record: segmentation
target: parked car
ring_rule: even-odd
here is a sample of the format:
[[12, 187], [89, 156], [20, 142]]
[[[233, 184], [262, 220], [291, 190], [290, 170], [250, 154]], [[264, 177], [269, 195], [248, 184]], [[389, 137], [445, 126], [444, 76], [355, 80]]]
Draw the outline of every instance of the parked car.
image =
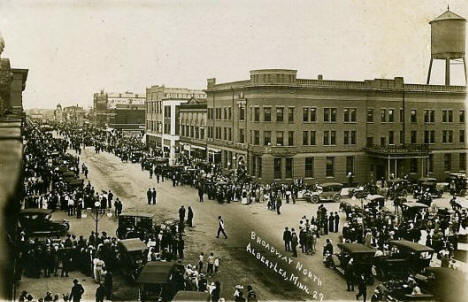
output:
[[144, 237], [141, 235], [153, 233], [154, 229], [153, 220], [153, 215], [148, 213], [140, 212], [125, 211], [119, 215], [118, 222], [118, 226], [116, 234], [119, 239], [138, 238]]
[[171, 301], [176, 292], [174, 285], [175, 281], [176, 265], [174, 262], [147, 262], [137, 278], [137, 282], [139, 285], [139, 301]]
[[437, 185], [437, 179], [433, 178], [422, 178], [418, 180], [418, 184], [413, 186], [413, 198], [418, 199], [420, 199], [422, 194], [423, 195], [426, 191], [430, 193], [432, 198], [441, 198], [443, 194], [443, 190], [439, 189]]
[[338, 246], [340, 250], [339, 252], [332, 255], [331, 267], [344, 276], [346, 267], [350, 259], [353, 258], [353, 269], [356, 275], [365, 274], [367, 283], [372, 285], [373, 281], [373, 277], [371, 271], [375, 250], [364, 245], [359, 243], [339, 243]]
[[392, 254], [388, 256], [379, 257], [375, 262], [377, 278], [381, 280], [387, 280], [392, 279], [396, 280], [405, 278], [410, 274], [417, 274], [419, 273], [429, 266], [434, 250], [431, 248], [421, 244], [406, 240], [393, 240], [389, 242], [389, 244], [392, 250]]
[[304, 197], [306, 201], [315, 203], [330, 202], [339, 202], [341, 198], [341, 193], [343, 188], [343, 184], [339, 183], [325, 183], [323, 184], [316, 187], [318, 187], [317, 191], [308, 191], [304, 193]]
[[117, 256], [119, 261], [119, 266], [122, 273], [131, 280], [135, 281], [139, 275], [146, 262], [145, 253], [148, 248], [145, 243], [138, 238], [134, 238], [130, 239], [123, 239], [118, 242], [118, 252]]
[[32, 209], [22, 209], [19, 214], [19, 226], [26, 234], [31, 235], [65, 235], [68, 231], [70, 226], [68, 221], [64, 220], [52, 220], [51, 218], [52, 210], [46, 209], [30, 208]]

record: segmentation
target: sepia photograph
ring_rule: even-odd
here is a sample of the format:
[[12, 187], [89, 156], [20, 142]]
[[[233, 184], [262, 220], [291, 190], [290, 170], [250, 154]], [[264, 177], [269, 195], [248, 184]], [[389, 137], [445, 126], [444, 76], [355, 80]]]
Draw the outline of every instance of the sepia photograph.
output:
[[292, 301], [433, 302], [468, 302], [468, 188], [466, 19], [468, 15], [467, 0], [0, 0], [0, 301], [28, 302], [193, 301], [220, 302]]

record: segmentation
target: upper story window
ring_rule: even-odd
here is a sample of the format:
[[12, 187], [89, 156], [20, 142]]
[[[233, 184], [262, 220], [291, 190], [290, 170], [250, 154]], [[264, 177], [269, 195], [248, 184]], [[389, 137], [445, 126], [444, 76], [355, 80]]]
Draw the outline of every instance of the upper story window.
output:
[[388, 112], [388, 122], [393, 123], [394, 121], [394, 109], [389, 109]]
[[282, 107], [277, 107], [276, 110], [276, 121], [279, 122], [283, 122], [284, 118], [284, 108]]
[[453, 111], [451, 110], [443, 110], [442, 113], [442, 122], [446, 123], [450, 123], [453, 122]]
[[324, 108], [324, 122], [336, 122], [337, 108]]
[[410, 122], [412, 123], [416, 123], [417, 121], [417, 111], [414, 109], [413, 108], [410, 112]]
[[459, 113], [459, 121], [460, 123], [464, 123], [465, 121], [465, 110], [460, 110]]
[[435, 121], [435, 110], [424, 110], [424, 122], [427, 123], [434, 123]]
[[344, 108], [343, 114], [344, 118], [344, 122], [356, 122], [357, 120], [357, 109], [355, 108]]
[[240, 106], [239, 109], [239, 119], [240, 121], [244, 121], [245, 117], [245, 108], [244, 106]]
[[380, 119], [382, 123], [386, 122], [386, 111], [385, 109], [381, 109], [380, 114]]
[[367, 116], [366, 121], [369, 122], [374, 122], [374, 110], [372, 109], [368, 109], [367, 112]]
[[294, 121], [294, 109], [293, 107], [289, 107], [288, 110], [288, 121], [289, 123], [293, 123]]
[[254, 121], [259, 121], [260, 119], [260, 108], [258, 107], [254, 107]]
[[262, 108], [264, 109], [264, 121], [268, 122], [271, 121], [271, 107], [266, 107]]

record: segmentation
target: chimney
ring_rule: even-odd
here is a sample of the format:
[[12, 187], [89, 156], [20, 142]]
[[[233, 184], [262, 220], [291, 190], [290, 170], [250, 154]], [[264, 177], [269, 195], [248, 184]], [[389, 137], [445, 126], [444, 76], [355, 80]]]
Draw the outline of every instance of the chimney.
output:
[[214, 87], [212, 86], [216, 85], [216, 78], [211, 78], [207, 79], [207, 87], [208, 89]]
[[323, 80], [323, 75], [319, 74], [317, 79], [319, 80]]

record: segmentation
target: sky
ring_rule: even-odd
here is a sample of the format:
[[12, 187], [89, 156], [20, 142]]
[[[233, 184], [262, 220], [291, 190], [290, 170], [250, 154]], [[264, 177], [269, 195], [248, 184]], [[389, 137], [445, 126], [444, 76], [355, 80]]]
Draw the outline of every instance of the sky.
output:
[[[298, 70], [298, 78], [315, 78], [321, 73], [325, 79], [362, 81], [366, 79], [404, 77], [405, 83], [425, 83], [430, 59], [430, 26], [428, 22], [444, 12], [450, 4], [450, 10], [468, 18], [468, 0], [294, 0], [238, 0], [234, 1], [210, 0], [168, 0], [164, 1], [134, 0], [128, 1], [88, 0], [0, 0], [0, 31], [5, 40], [5, 49], [1, 57], [9, 57], [12, 67], [30, 69], [23, 97], [24, 108], [54, 108], [59, 103], [65, 106], [77, 104], [86, 108], [92, 107], [93, 93], [101, 91], [145, 93], [146, 86], [159, 85], [205, 89], [207, 78], [216, 78], [217, 83], [249, 79], [249, 70], [265, 68], [285, 68]], [[435, 61], [430, 83], [443, 84], [443, 61]], [[464, 84], [463, 68], [460, 64], [452, 66], [452, 84]]]

